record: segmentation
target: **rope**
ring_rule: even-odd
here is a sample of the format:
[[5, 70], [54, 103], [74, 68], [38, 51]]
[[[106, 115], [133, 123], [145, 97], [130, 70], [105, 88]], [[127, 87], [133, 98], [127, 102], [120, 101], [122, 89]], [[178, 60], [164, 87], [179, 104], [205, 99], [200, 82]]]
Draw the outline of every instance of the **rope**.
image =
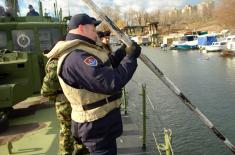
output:
[[154, 140], [156, 144], [159, 154], [162, 155], [161, 151], [159, 146], [160, 146], [157, 141], [157, 139], [154, 132], [153, 134], [152, 132], [154, 139]]
[[[157, 149], [160, 155], [162, 155], [162, 154], [161, 150], [165, 150], [165, 145], [163, 144], [159, 144], [157, 140], [156, 136], [154, 132], [152, 132], [155, 143], [157, 147]], [[146, 94], [146, 96], [148, 100], [148, 102], [151, 106], [154, 111], [155, 111], [155, 108], [149, 96]], [[173, 155], [174, 155], [172, 146], [169, 139], [168, 138], [166, 143], [168, 143], [170, 147], [172, 154]], [[163, 122], [161, 120], [159, 115], [157, 113], [156, 115], [159, 120], [160, 120], [160, 125], [161, 123], [164, 127], [165, 126]], [[132, 80], [133, 83], [140, 87], [141, 87], [141, 84], [138, 82], [134, 80]], [[168, 132], [172, 133], [170, 129], [166, 131], [168, 131]]]
[[155, 110], [155, 108], [151, 100], [148, 95], [146, 95], [150, 105], [151, 105], [153, 110]]
[[[146, 94], [147, 100], [148, 98], [149, 103], [154, 111], [155, 109], [155, 108], [149, 96]], [[141, 87], [141, 84], [133, 79], [131, 81], [133, 82], [140, 87]]]

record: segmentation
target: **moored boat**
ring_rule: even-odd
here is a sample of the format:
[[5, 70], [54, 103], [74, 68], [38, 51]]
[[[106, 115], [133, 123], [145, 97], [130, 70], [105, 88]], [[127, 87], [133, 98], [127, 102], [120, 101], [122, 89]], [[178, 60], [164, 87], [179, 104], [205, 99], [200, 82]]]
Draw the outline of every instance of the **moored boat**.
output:
[[206, 46], [212, 45], [212, 43], [217, 41], [217, 39], [216, 34], [204, 34], [206, 35], [202, 35], [198, 36], [198, 47], [201, 49], [205, 49]]
[[212, 45], [206, 46], [205, 49], [207, 52], [218, 52], [222, 50], [226, 49], [226, 42], [224, 41], [220, 42], [213, 42]]
[[197, 49], [197, 45], [190, 45], [184, 44], [180, 44], [178, 45], [177, 45], [176, 49], [186, 50], [193, 49]]
[[171, 44], [171, 49], [182, 50], [187, 50], [196, 49], [199, 47], [197, 46], [198, 44], [197, 36], [195, 35], [186, 35], [182, 37], [178, 40], [180, 41], [173, 41], [172, 46]]

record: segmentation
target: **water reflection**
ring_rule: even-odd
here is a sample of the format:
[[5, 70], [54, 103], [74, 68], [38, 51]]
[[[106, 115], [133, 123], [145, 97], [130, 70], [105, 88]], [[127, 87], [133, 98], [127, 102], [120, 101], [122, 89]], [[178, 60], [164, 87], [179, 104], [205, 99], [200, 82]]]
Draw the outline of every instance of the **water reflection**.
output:
[[[235, 142], [235, 137], [234, 133], [235, 125], [235, 116], [234, 112], [235, 108], [235, 58], [224, 58], [219, 56], [219, 53], [201, 53], [197, 50], [191, 51], [161, 51], [156, 48], [145, 48], [144, 46], [143, 50], [146, 55], [178, 86], [189, 100], [201, 110], [214, 124], [217, 128], [233, 142]], [[230, 154], [230, 152], [217, 137], [213, 135], [188, 108], [167, 88], [165, 86], [143, 63], [139, 62], [139, 66], [134, 76], [135, 81], [147, 84], [147, 90], [149, 97], [156, 108], [155, 111], [149, 104], [148, 113], [148, 128], [149, 138], [150, 140], [153, 131], [158, 134], [159, 138], [163, 137], [161, 132], [163, 127], [172, 128], [174, 137], [173, 147], [177, 154], [197, 155], [201, 154], [210, 155], [215, 155]], [[129, 85], [130, 108], [132, 112], [137, 114], [134, 119], [139, 123], [141, 122], [140, 113], [137, 112], [141, 110], [141, 98], [136, 94], [139, 94], [141, 90], [134, 82], [130, 82]], [[131, 102], [135, 104], [135, 106], [131, 106]]]
[[172, 55], [177, 56], [178, 55], [178, 51], [176, 50], [172, 50], [171, 53], [172, 51]]
[[[223, 58], [225, 59], [225, 63], [228, 68], [235, 69], [235, 58]], [[234, 71], [235, 73], [235, 70]]]

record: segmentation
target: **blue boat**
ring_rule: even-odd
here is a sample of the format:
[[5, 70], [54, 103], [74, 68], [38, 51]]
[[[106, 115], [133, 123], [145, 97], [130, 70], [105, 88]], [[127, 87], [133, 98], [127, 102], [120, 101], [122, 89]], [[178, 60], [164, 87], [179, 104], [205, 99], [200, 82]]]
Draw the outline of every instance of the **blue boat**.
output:
[[182, 50], [187, 50], [196, 49], [198, 48], [197, 44], [198, 46], [197, 36], [195, 35], [186, 35], [182, 37], [181, 37], [179, 41], [174, 41], [172, 45], [171, 44], [171, 49]]
[[197, 45], [193, 45], [181, 44], [182, 45], [177, 45], [176, 49], [177, 47], [177, 49], [186, 50], [193, 49], [197, 49]]
[[217, 39], [216, 34], [208, 34], [204, 35], [198, 36], [198, 45], [200, 49], [202, 49], [206, 47], [204, 46], [212, 45], [213, 42], [217, 42]]

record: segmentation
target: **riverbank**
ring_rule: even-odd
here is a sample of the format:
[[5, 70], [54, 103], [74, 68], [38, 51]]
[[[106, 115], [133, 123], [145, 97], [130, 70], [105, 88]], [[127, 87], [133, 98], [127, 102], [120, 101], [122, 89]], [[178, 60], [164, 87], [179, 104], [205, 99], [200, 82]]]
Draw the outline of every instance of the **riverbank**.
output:
[[182, 23], [183, 24], [171, 25], [169, 29], [170, 30], [166, 30], [169, 28], [164, 28], [163, 26], [161, 31], [164, 33], [174, 33], [176, 32], [181, 33], [197, 31], [206, 31], [210, 33], [214, 32], [217, 33], [221, 32], [221, 31], [226, 29], [230, 31], [233, 34], [235, 34], [235, 25], [233, 26], [226, 26], [219, 22], [219, 21], [210, 19], [212, 20], [207, 20], [203, 22], [202, 21], [198, 22]]

